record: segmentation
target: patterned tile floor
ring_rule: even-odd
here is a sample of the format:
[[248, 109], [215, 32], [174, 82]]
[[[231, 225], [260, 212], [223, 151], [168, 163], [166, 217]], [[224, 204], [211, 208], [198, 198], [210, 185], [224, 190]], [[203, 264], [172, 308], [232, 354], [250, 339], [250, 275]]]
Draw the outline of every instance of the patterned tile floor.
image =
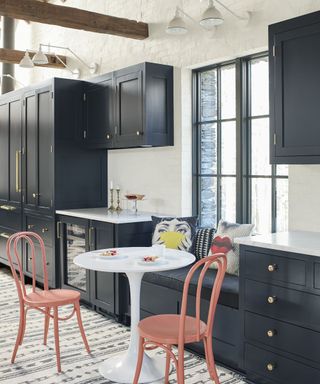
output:
[[[16, 363], [11, 366], [10, 358], [14, 344], [18, 327], [19, 314], [18, 309], [18, 301], [15, 286], [10, 274], [0, 269], [0, 383], [21, 384], [29, 384], [42, 383], [49, 384], [70, 383], [74, 384], [111, 383], [99, 375], [98, 369], [99, 363], [113, 355], [126, 350], [129, 338], [130, 329], [98, 314], [84, 307], [82, 309], [82, 315], [89, 343], [92, 350], [91, 357], [86, 353], [79, 333], [75, 318], [60, 324], [60, 336], [63, 373], [56, 374], [56, 367], [52, 323], [49, 332], [49, 338], [47, 348], [42, 344], [43, 330], [43, 315], [35, 311], [29, 311], [28, 316], [26, 334], [23, 345], [19, 348]], [[197, 384], [212, 383], [207, 372], [206, 365], [203, 359], [186, 351], [185, 369], [186, 373], [185, 384]], [[244, 379], [237, 374], [222, 367], [218, 367], [221, 384], [245, 384]], [[174, 370], [170, 377], [170, 383], [176, 383], [176, 378]], [[63, 312], [68, 313], [67, 307]]]

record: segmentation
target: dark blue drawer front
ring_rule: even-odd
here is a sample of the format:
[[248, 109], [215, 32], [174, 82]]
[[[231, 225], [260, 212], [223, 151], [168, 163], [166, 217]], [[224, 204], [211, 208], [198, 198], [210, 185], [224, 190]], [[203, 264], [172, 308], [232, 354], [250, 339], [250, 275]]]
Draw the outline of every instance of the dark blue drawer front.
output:
[[245, 312], [245, 334], [246, 340], [267, 345], [280, 350], [294, 354], [298, 356], [312, 360], [320, 364], [320, 333], [277, 320], [248, 312]]
[[246, 344], [245, 349], [245, 368], [247, 372], [247, 377], [254, 382], [264, 384], [276, 383], [287, 384], [313, 384], [320, 383], [320, 371], [310, 366], [305, 365], [298, 362], [254, 346], [250, 344]]
[[[266, 284], [247, 279], [243, 282], [245, 283], [244, 292], [245, 297], [244, 300], [245, 310], [268, 316], [277, 319], [300, 325], [314, 329], [320, 330], [320, 296], [295, 290]], [[274, 302], [270, 304], [267, 298], [273, 298]]]
[[306, 262], [292, 257], [288, 258], [281, 256], [269, 254], [267, 249], [261, 253], [255, 251], [246, 250], [244, 254], [245, 258], [245, 273], [247, 277], [269, 282], [280, 282], [304, 286], [306, 285]]

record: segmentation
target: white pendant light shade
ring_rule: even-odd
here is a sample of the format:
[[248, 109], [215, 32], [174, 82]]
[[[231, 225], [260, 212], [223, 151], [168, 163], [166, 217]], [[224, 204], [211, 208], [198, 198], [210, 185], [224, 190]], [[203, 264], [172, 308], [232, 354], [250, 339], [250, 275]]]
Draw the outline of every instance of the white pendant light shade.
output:
[[48, 59], [46, 55], [42, 52], [41, 47], [38, 52], [34, 55], [32, 60], [34, 64], [39, 65], [44, 65], [48, 64]]
[[24, 56], [21, 60], [19, 64], [20, 67], [27, 68], [33, 68], [34, 66], [34, 64], [30, 57], [29, 53], [30, 52], [26, 51]]
[[183, 35], [187, 33], [188, 31], [186, 24], [182, 17], [180, 15], [178, 9], [177, 9], [174, 17], [169, 23], [166, 29], [166, 31], [168, 34], [177, 35]]
[[213, 3], [213, 0], [209, 0], [209, 5], [206, 11], [202, 14], [201, 18], [200, 23], [201, 26], [207, 29], [210, 29], [214, 27], [222, 24], [224, 20], [220, 12], [216, 8]]

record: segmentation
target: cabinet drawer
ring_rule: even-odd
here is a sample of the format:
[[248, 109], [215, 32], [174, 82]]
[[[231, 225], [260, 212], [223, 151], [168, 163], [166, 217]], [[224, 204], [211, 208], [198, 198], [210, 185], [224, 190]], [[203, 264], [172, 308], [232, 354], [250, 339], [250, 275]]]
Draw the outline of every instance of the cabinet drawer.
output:
[[[35, 265], [36, 273], [36, 280], [40, 282], [43, 282], [43, 270], [42, 261], [41, 250], [39, 246], [35, 246], [35, 255], [36, 261]], [[46, 254], [47, 268], [49, 284], [53, 281], [53, 252], [52, 248], [48, 247], [46, 247]], [[32, 267], [31, 250], [29, 246], [26, 246], [26, 263], [25, 261], [26, 268], [26, 272], [32, 275], [33, 271], [32, 272]]]
[[305, 261], [297, 259], [257, 252], [249, 250], [245, 250], [245, 272], [247, 277], [254, 277], [269, 282], [281, 282], [305, 286], [306, 284], [306, 265]]
[[249, 344], [246, 344], [245, 349], [245, 369], [247, 373], [247, 377], [257, 383], [279, 383], [283, 384], [320, 383], [320, 371], [316, 369], [297, 362], [265, 350], [253, 346]]
[[[12, 230], [8, 230], [7, 228], [0, 227], [0, 261], [8, 265], [9, 265], [9, 262], [7, 257], [6, 248], [8, 237], [15, 233], [17, 231]], [[16, 259], [14, 255], [12, 255], [14, 265], [18, 266], [17, 265]], [[20, 256], [22, 252], [21, 251], [21, 243], [20, 246]]]
[[[246, 310], [268, 316], [277, 319], [287, 321], [291, 323], [297, 323], [306, 327], [310, 327], [314, 329], [320, 329], [320, 296], [291, 289], [274, 286], [246, 279], [244, 283], [245, 285], [245, 297], [244, 301]], [[270, 303], [269, 304], [269, 300], [274, 302]]]
[[246, 312], [245, 315], [245, 336], [247, 340], [263, 343], [270, 346], [314, 361], [320, 363], [320, 333], [304, 328], [296, 326], [277, 320], [257, 315], [252, 313]]
[[3, 227], [9, 228], [16, 231], [17, 233], [21, 228], [21, 213], [20, 209], [14, 210], [10, 210], [11, 208], [15, 208], [8, 205], [1, 205], [1, 207], [5, 207], [8, 209], [4, 209], [0, 208], [0, 225]]
[[26, 230], [34, 232], [40, 235], [46, 245], [51, 246], [53, 246], [54, 238], [54, 225], [53, 221], [51, 221], [32, 216], [27, 216], [26, 219]]

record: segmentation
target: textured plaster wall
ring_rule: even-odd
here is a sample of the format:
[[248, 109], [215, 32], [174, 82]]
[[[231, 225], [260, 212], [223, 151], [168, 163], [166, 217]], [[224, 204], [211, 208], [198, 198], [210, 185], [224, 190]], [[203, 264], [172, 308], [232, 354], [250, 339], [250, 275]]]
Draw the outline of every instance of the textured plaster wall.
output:
[[[224, 0], [224, 3], [240, 14], [244, 11], [252, 12], [251, 22], [246, 26], [222, 10], [226, 21], [215, 33], [203, 31], [195, 25], [190, 25], [190, 34], [180, 37], [167, 36], [164, 31], [166, 23], [172, 18], [175, 6], [180, 5], [197, 20], [206, 6], [207, 1], [189, 0], [67, 0], [66, 5], [133, 19], [141, 19], [150, 24], [150, 37], [146, 40], [140, 41], [34, 23], [28, 24], [22, 21], [17, 23], [17, 34], [16, 47], [22, 49], [31, 48], [36, 49], [40, 42], [68, 46], [87, 62], [97, 62], [100, 66], [100, 74], [143, 61], [152, 61], [175, 66], [175, 147], [125, 150], [109, 152], [109, 179], [120, 185], [123, 191], [139, 192], [147, 194], [147, 199], [141, 207], [145, 210], [176, 214], [189, 214], [191, 210], [191, 68], [265, 50], [267, 46], [267, 25], [276, 22], [320, 9], [320, 0]], [[320, 190], [320, 167], [290, 167], [290, 228], [304, 227], [309, 222], [312, 230], [320, 230], [320, 204], [315, 204], [311, 211], [310, 202], [316, 203]], [[70, 77], [68, 71], [36, 68], [31, 70], [16, 68], [17, 79], [26, 84], [40, 81], [53, 76]], [[82, 79], [90, 76], [84, 67], [82, 71]], [[68, 63], [73, 68], [78, 66], [71, 58]], [[63, 4], [57, 0], [56, 4]]]

